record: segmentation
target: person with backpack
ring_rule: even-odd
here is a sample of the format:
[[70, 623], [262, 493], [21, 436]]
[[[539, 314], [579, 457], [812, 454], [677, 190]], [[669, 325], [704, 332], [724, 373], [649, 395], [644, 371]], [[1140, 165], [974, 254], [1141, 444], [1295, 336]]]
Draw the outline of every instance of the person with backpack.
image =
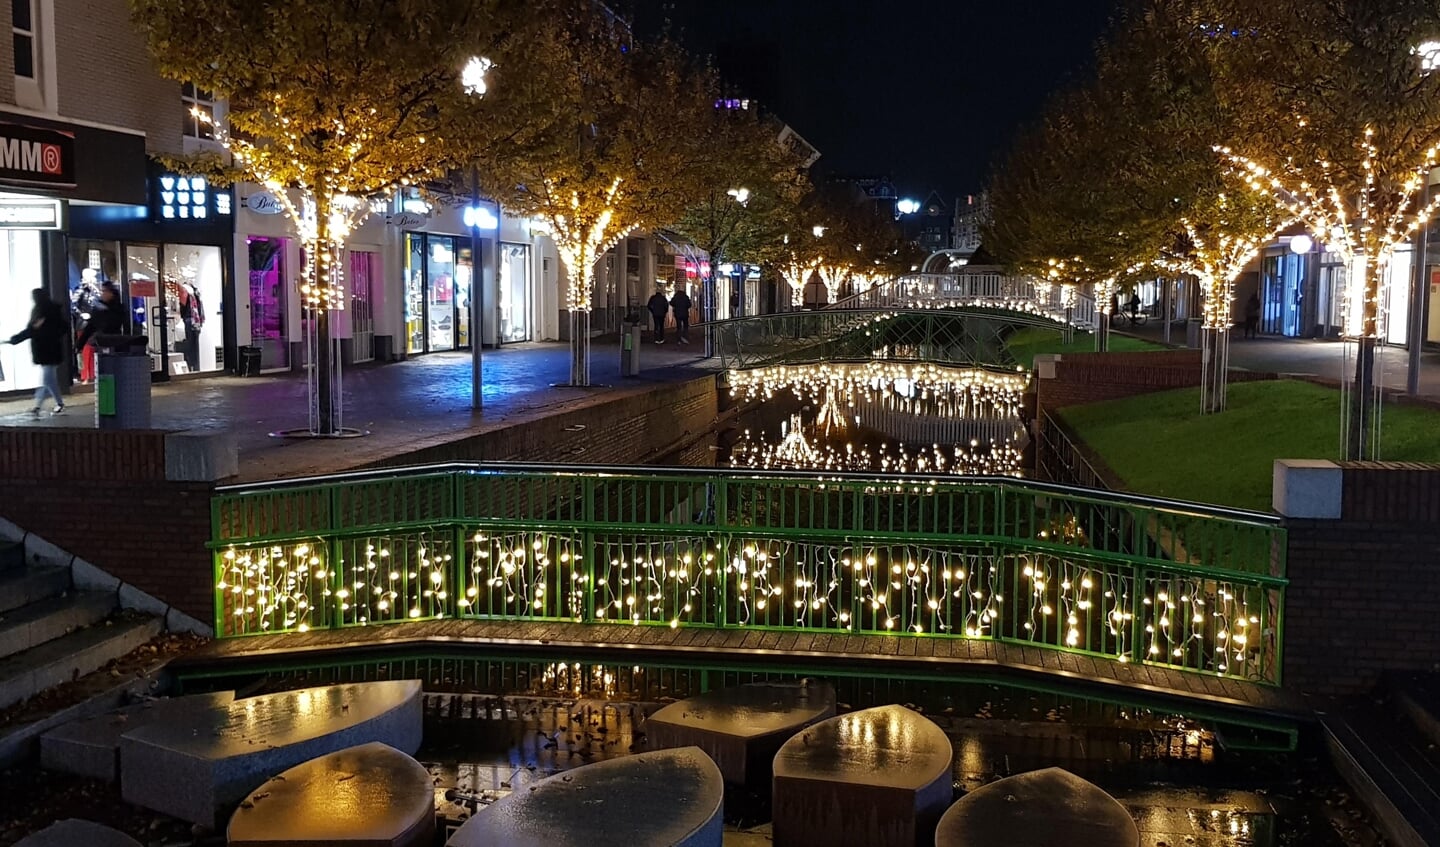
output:
[[26, 327], [8, 340], [11, 345], [30, 340], [32, 361], [41, 368], [41, 385], [36, 389], [34, 406], [29, 413], [39, 418], [46, 393], [50, 395], [56, 403], [51, 413], [58, 415], [64, 411], [64, 403], [59, 384], [59, 367], [65, 359], [65, 340], [69, 331], [67, 321], [61, 306], [52, 300], [47, 290], [37, 288], [31, 293], [34, 304]]

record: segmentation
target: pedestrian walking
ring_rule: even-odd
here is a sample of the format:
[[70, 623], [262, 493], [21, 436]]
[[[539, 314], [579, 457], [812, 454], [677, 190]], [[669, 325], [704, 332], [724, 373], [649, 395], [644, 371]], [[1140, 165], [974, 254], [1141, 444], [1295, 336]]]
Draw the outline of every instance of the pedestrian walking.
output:
[[111, 282], [106, 282], [101, 286], [99, 299], [92, 304], [90, 316], [76, 341], [76, 348], [82, 351], [82, 381], [88, 381], [85, 377], [94, 378], [94, 364], [97, 352], [94, 342], [95, 337], [102, 334], [109, 335], [122, 333], [125, 329], [127, 314], [121, 302], [118, 288]]
[[1245, 339], [1258, 338], [1258, 328], [1262, 307], [1258, 294], [1252, 293], [1245, 306]]
[[688, 333], [692, 303], [691, 299], [682, 286], [677, 286], [676, 292], [671, 299], [670, 304], [674, 314], [677, 325], [677, 336], [680, 344], [688, 344]]
[[664, 344], [664, 333], [666, 315], [669, 310], [669, 304], [662, 290], [658, 288], [647, 303], [647, 308], [652, 317], [654, 325], [654, 336], [656, 344]]
[[26, 340], [30, 341], [32, 361], [42, 369], [41, 385], [36, 389], [34, 405], [29, 414], [39, 418], [46, 393], [50, 395], [55, 403], [52, 413], [58, 415], [64, 411], [64, 404], [60, 389], [58, 368], [65, 358], [64, 342], [68, 332], [67, 322], [61, 306], [50, 298], [48, 292], [43, 289], [36, 289], [31, 293], [34, 304], [27, 326], [9, 339], [9, 344], [18, 344]]

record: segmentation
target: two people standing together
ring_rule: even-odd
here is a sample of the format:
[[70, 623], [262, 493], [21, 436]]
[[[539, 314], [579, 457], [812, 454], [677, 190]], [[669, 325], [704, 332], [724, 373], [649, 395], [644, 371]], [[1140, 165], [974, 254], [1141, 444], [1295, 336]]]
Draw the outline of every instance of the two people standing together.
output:
[[[41, 385], [36, 389], [31, 416], [40, 416], [47, 395], [54, 401], [53, 414], [61, 414], [65, 407], [60, 385], [59, 366], [65, 362], [66, 352], [65, 340], [70, 331], [70, 323], [60, 304], [53, 300], [47, 290], [37, 288], [32, 291], [33, 306], [26, 327], [8, 339], [8, 343], [17, 345], [28, 340], [30, 344], [32, 362], [41, 368]], [[117, 288], [110, 282], [101, 287], [100, 300], [92, 305], [90, 318], [76, 340], [76, 347], [86, 352], [89, 362], [93, 363], [94, 349], [88, 345], [96, 335], [121, 333], [125, 327], [126, 316]]]
[[677, 287], [675, 294], [667, 300], [663, 291], [658, 288], [647, 303], [647, 308], [651, 315], [654, 323], [655, 344], [663, 344], [665, 337], [665, 322], [667, 314], [672, 308], [675, 316], [678, 344], [688, 344], [688, 334], [692, 304], [691, 298], [682, 287]]

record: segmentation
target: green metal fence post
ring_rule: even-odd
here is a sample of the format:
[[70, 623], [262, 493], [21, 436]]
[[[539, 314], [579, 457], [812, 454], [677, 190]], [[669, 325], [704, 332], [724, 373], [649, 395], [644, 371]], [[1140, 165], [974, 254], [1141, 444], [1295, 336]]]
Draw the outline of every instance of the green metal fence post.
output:
[[323, 543], [327, 552], [331, 589], [331, 603], [327, 604], [333, 617], [330, 623], [330, 628], [340, 628], [344, 626], [343, 601], [339, 593], [343, 589], [344, 583], [341, 553], [342, 544], [339, 538], [339, 515], [341, 487], [332, 485], [328, 491], [328, 512], [326, 524], [328, 537]]
[[1145, 571], [1143, 566], [1137, 564], [1132, 567], [1132, 591], [1131, 606], [1132, 610], [1131, 629], [1131, 661], [1137, 663], [1143, 663], [1146, 655], [1144, 643], [1145, 629], [1143, 624], [1144, 606], [1144, 583]]
[[468, 533], [462, 517], [463, 488], [465, 481], [465, 472], [456, 470], [449, 473], [450, 505], [448, 517], [452, 525], [453, 538], [452, 565], [449, 575], [451, 582], [450, 593], [456, 618], [473, 616], [473, 611], [461, 605], [462, 600], [467, 599], [467, 587], [468, 559], [466, 554]]
[[[223, 567], [224, 553], [218, 546], [212, 553], [212, 578], [211, 589], [213, 598], [214, 632], [216, 639], [231, 634], [224, 631], [224, 594], [218, 587], [224, 576]], [[221, 539], [221, 511], [222, 497], [211, 494], [211, 540], [218, 543]]]
[[596, 622], [596, 593], [598, 589], [596, 580], [599, 570], [597, 564], [598, 551], [596, 545], [594, 526], [596, 518], [595, 498], [597, 481], [592, 477], [582, 477], [582, 516], [584, 527], [582, 533], [581, 548], [584, 553], [586, 565], [585, 571], [587, 588], [586, 597], [586, 622]]
[[715, 565], [718, 587], [717, 607], [715, 617], [715, 627], [722, 628], [728, 626], [728, 554], [727, 544], [729, 524], [729, 482], [725, 478], [710, 482], [715, 491], [715, 530], [712, 536], [716, 555]]

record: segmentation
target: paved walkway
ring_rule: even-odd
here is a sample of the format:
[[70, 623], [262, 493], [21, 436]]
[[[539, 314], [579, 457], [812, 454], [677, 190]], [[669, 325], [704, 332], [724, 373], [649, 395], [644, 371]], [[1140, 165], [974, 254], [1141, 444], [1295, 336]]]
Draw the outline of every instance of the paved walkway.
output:
[[[451, 434], [458, 438], [624, 395], [643, 393], [659, 385], [703, 377], [719, 370], [719, 359], [702, 359], [698, 342], [688, 346], [647, 344], [642, 351], [642, 376], [621, 378], [618, 340], [597, 341], [592, 348], [592, 381], [598, 385], [587, 390], [553, 386], [569, 380], [569, 344], [533, 343], [483, 351], [483, 411], [471, 409], [471, 361], [469, 352], [426, 355], [395, 364], [357, 366], [344, 372], [345, 425], [371, 432], [366, 438], [334, 440], [272, 438], [269, 432], [308, 426], [307, 384], [303, 373], [251, 378], [220, 376], [178, 380], [153, 386], [152, 426], [166, 430], [230, 431], [235, 435], [244, 478], [256, 479], [324, 472], [334, 468], [337, 454], [349, 468], [393, 454], [402, 446]], [[63, 415], [31, 419], [29, 397], [0, 401], [0, 426], [25, 427], [94, 428], [94, 396], [83, 388], [69, 398]]]
[[[1230, 361], [1233, 368], [1284, 374], [1300, 374], [1340, 382], [1344, 374], [1344, 343], [1338, 341], [1292, 338], [1270, 335], [1247, 340], [1240, 330], [1232, 334]], [[1381, 350], [1377, 375], [1386, 387], [1399, 392], [1405, 392], [1408, 371], [1408, 351], [1400, 347], [1386, 347]], [[1440, 402], [1440, 352], [1422, 351], [1420, 374], [1419, 396]], [[1121, 327], [1116, 332], [1159, 342], [1163, 340], [1163, 327], [1159, 321], [1151, 321], [1138, 327]], [[1171, 343], [1183, 346], [1185, 341], [1185, 325], [1177, 322], [1172, 328]]]

